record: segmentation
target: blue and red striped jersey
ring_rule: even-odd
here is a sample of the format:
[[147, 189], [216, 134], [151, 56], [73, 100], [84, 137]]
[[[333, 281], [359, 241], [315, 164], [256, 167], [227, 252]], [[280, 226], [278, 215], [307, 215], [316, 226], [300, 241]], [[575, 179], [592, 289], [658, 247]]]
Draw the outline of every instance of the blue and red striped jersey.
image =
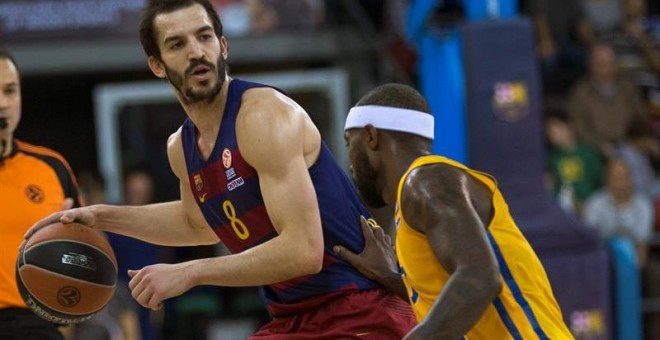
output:
[[[197, 145], [197, 129], [189, 118], [182, 126], [182, 138], [186, 164], [192, 192], [208, 224], [232, 253], [239, 253], [276, 237], [277, 233], [270, 220], [260, 191], [258, 173], [243, 158], [237, 145], [235, 125], [244, 92], [248, 89], [267, 86], [234, 79], [230, 83], [220, 129], [214, 149], [207, 160], [203, 159]], [[297, 313], [320, 306], [326, 300], [338, 294], [375, 288], [378, 284], [367, 279], [348, 263], [338, 258], [332, 251], [333, 245], [343, 245], [355, 252], [361, 252], [364, 246], [364, 239], [360, 227], [360, 214], [370, 218], [368, 211], [362, 204], [348, 177], [334, 159], [326, 144], [322, 143], [318, 159], [308, 170], [315, 189], [320, 210], [325, 248], [323, 267], [320, 273], [261, 287], [260, 292], [272, 316], [279, 316]]]

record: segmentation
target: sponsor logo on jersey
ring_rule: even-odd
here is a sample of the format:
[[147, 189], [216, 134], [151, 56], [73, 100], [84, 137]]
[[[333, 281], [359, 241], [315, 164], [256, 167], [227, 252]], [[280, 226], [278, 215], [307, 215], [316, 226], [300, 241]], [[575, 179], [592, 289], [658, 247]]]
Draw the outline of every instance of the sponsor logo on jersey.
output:
[[236, 176], [236, 173], [234, 168], [230, 168], [226, 170], [225, 169], [225, 173], [227, 180], [230, 180]]
[[237, 188], [245, 184], [243, 177], [238, 177], [227, 184], [227, 187], [229, 191], [232, 191]]

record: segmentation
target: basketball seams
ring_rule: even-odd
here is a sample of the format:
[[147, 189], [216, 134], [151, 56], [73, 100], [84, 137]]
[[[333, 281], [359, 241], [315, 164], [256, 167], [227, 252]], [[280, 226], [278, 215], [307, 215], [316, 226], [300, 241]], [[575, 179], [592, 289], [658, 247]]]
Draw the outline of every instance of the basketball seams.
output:
[[28, 268], [28, 267], [37, 269], [40, 271], [46, 272], [65, 279], [79, 282], [92, 285], [95, 286], [105, 288], [112, 288], [116, 287], [116, 283], [113, 285], [109, 285], [91, 282], [73, 277], [61, 274], [47, 269], [30, 264], [24, 264], [19, 268], [19, 272], [22, 268]]

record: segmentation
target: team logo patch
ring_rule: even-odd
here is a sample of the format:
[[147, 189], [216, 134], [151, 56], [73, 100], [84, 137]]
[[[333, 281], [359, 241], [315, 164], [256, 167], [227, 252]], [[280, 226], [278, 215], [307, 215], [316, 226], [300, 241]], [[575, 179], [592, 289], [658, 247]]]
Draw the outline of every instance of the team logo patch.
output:
[[496, 116], [501, 119], [508, 122], [513, 123], [520, 121], [528, 115], [529, 107], [529, 100], [528, 87], [524, 81], [514, 81], [512, 82], [499, 82], [494, 85], [492, 104], [493, 109]]
[[45, 197], [44, 191], [39, 187], [35, 185], [31, 184], [26, 187], [25, 192], [26, 195], [28, 199], [34, 203], [41, 203], [44, 201]]
[[225, 168], [225, 169], [229, 169], [231, 167], [232, 163], [232, 158], [231, 151], [227, 148], [226, 147], [223, 151], [222, 156], [222, 161]]
[[196, 174], [193, 176], [195, 187], [198, 192], [203, 190], [204, 186], [203, 180], [201, 176], [201, 174]]

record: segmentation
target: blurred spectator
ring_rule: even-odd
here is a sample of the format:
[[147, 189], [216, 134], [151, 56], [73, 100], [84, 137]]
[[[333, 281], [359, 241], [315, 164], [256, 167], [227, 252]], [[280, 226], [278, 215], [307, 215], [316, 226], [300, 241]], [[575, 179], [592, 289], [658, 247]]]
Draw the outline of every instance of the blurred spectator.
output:
[[[108, 237], [117, 257], [119, 277], [125, 283], [131, 281], [127, 274], [127, 269], [140, 269], [146, 266], [159, 262], [160, 255], [159, 253], [160, 247], [132, 238], [117, 234], [108, 233]], [[153, 179], [150, 173], [140, 168], [126, 170], [124, 181], [124, 203], [128, 205], [142, 205], [154, 202], [154, 184]], [[158, 338], [157, 313], [137, 305], [137, 310], [142, 337], [147, 340]]]
[[605, 32], [611, 31], [618, 27], [621, 21], [622, 15], [622, 2], [626, 0], [580, 0], [583, 4], [585, 12], [592, 25], [595, 34], [598, 37]]
[[590, 195], [602, 186], [603, 168], [601, 157], [597, 151], [576, 139], [575, 130], [566, 114], [558, 110], [549, 113], [546, 119], [546, 135], [550, 146], [547, 158], [547, 168], [550, 175], [552, 195], [566, 211], [581, 213], [583, 204]]
[[644, 0], [616, 0], [621, 1], [622, 13], [616, 26], [611, 27], [599, 33], [600, 40], [612, 46], [617, 54], [620, 66], [626, 70], [636, 71], [641, 70], [660, 73], [660, 43], [653, 33], [653, 28], [648, 18], [647, 5]]
[[588, 199], [585, 210], [585, 220], [590, 224], [598, 228], [602, 237], [606, 239], [613, 237], [622, 237], [628, 239], [636, 245], [640, 267], [645, 267], [647, 251], [647, 245], [652, 235], [652, 227], [654, 220], [652, 202], [648, 197], [634, 190], [628, 166], [621, 158], [609, 158], [606, 170], [606, 183], [604, 188]]
[[106, 203], [105, 193], [104, 182], [101, 176], [98, 172], [91, 170], [83, 170], [78, 175], [78, 181], [81, 195], [86, 205], [90, 205]]
[[128, 205], [144, 205], [154, 202], [154, 185], [153, 180], [150, 174], [143, 170], [132, 170], [127, 175], [125, 181], [125, 203]]
[[137, 304], [132, 298], [126, 282], [121, 281], [117, 283], [117, 287], [113, 297], [108, 304], [91, 319], [82, 323], [74, 325], [68, 330], [67, 339], [78, 340], [140, 340], [141, 337], [137, 311]]
[[612, 48], [606, 45], [597, 45], [590, 52], [588, 74], [584, 77], [571, 89], [568, 106], [570, 116], [576, 127], [578, 139], [599, 150], [606, 155], [611, 155], [615, 144], [621, 142], [625, 137], [626, 130], [635, 119], [645, 119], [646, 114], [637, 87], [631, 82], [618, 74], [616, 57]]
[[596, 40], [593, 28], [583, 9], [582, 1], [576, 0], [529, 0], [528, 6], [530, 15], [533, 19], [537, 41], [538, 51], [545, 88], [547, 91], [561, 90], [571, 83], [584, 69], [587, 50], [594, 44]]
[[626, 162], [630, 170], [631, 178], [633, 185], [635, 191], [645, 194], [653, 199], [659, 196], [660, 192], [659, 184], [653, 168], [651, 164], [651, 159], [657, 159], [660, 155], [660, 147], [651, 127], [647, 120], [637, 120], [629, 126], [626, 136], [626, 140], [616, 147], [616, 152], [619, 157]]
[[270, 33], [280, 30], [294, 31], [299, 30], [311, 30], [320, 27], [324, 22], [324, 2], [320, 0], [211, 0], [220, 15], [227, 36], [241, 36], [251, 34], [261, 34]]

